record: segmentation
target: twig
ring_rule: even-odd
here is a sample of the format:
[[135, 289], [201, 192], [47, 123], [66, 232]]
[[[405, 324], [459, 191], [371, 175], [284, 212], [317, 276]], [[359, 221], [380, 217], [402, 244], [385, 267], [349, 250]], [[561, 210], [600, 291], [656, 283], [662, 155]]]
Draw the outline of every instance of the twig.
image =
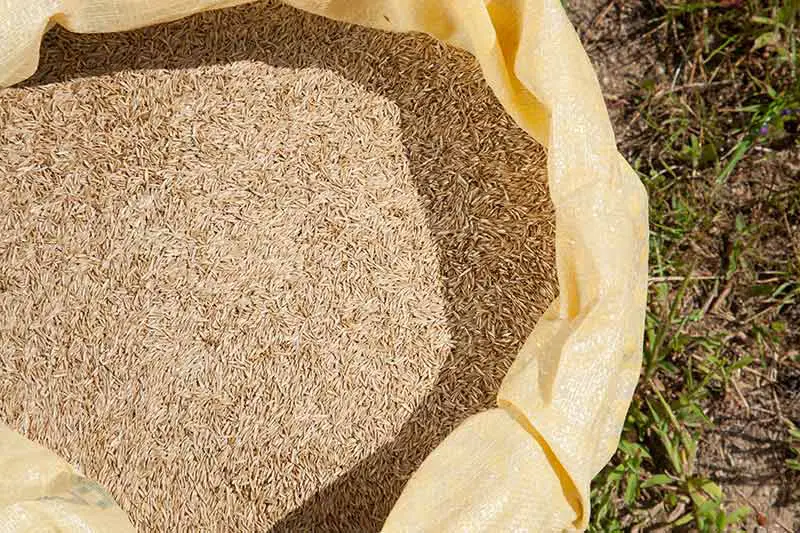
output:
[[653, 98], [657, 98], [685, 90], [697, 88], [713, 87], [732, 84], [735, 80], [721, 80], [714, 82], [699, 82], [683, 84], [678, 86], [671, 87], [667, 89], [657, 91], [653, 96]]
[[769, 418], [762, 420], [762, 422], [766, 421], [770, 421], [774, 418], [779, 419], [778, 415], [773, 411], [772, 411], [757, 406], [753, 407], [753, 411], [759, 412], [768, 415], [770, 415]]
[[607, 4], [593, 19], [590, 23], [586, 31], [588, 39], [586, 39], [592, 41], [595, 39], [594, 30], [595, 26], [599, 24], [605, 17], [610, 10], [616, 2], [616, 0], [609, 0]]
[[710, 307], [716, 297], [718, 293], [719, 284], [719, 280], [716, 280], [713, 288], [710, 292], [706, 300], [701, 308], [700, 316], [705, 317], [708, 313]]
[[731, 383], [734, 389], [746, 410], [748, 418], [751, 414], [751, 408], [749, 403], [746, 398], [743, 394], [738, 385], [735, 379], [731, 379]]
[[777, 396], [777, 394], [775, 390], [775, 387], [772, 387], [771, 389], [773, 400], [775, 404], [775, 408], [777, 412], [778, 416], [778, 417], [781, 421], [786, 420], [783, 414], [781, 404]]
[[710, 313], [715, 313], [721, 306], [724, 301], [731, 292], [733, 282], [733, 278], [730, 278], [726, 283], [723, 288], [720, 294], [710, 309]]

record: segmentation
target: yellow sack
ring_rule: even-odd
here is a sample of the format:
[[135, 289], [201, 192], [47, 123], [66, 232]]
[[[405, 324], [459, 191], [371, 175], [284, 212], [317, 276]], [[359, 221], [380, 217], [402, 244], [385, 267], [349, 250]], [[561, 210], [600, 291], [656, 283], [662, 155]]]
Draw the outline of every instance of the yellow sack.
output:
[[[474, 416], [457, 428], [426, 460], [410, 480], [385, 523], [384, 531], [559, 531], [585, 528], [589, 520], [589, 482], [612, 456], [639, 373], [646, 297], [647, 251], [647, 198], [635, 173], [619, 155], [596, 77], [559, 0], [290, 0], [290, 5], [332, 18], [386, 30], [422, 32], [474, 54], [497, 97], [514, 120], [547, 149], [550, 194], [555, 207], [557, 265], [560, 294], [536, 326], [510, 369], [498, 394], [498, 408]], [[0, 531], [125, 531], [134, 529], [126, 516], [100, 487], [77, 474], [67, 463], [0, 424]], [[206, 10], [244, 3], [240, 1], [191, 0], [168, 2], [136, 0], [4, 0], [0, 5], [0, 87], [19, 82], [35, 72], [41, 36], [55, 23], [75, 32], [115, 32], [172, 20]]]

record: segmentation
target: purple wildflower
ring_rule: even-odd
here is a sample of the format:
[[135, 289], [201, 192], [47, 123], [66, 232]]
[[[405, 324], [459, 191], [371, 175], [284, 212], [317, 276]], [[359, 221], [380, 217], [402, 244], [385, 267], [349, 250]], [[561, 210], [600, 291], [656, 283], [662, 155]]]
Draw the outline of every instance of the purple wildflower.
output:
[[769, 126], [765, 124], [759, 129], [759, 133], [762, 135], [767, 135], [769, 131]]

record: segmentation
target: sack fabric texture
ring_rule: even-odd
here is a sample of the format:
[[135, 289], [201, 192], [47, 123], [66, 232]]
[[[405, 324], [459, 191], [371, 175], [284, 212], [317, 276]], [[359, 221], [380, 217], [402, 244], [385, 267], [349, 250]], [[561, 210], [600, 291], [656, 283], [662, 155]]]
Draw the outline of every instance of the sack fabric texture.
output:
[[[496, 406], [467, 418], [430, 453], [405, 486], [382, 527], [386, 531], [560, 531], [586, 528], [589, 517], [589, 483], [612, 456], [639, 373], [647, 288], [647, 197], [635, 173], [619, 154], [596, 76], [559, 0], [291, 0], [291, 6], [333, 19], [391, 32], [421, 32], [473, 55], [488, 85], [512, 120], [546, 149], [547, 184], [555, 219], [555, 257], [558, 291], [515, 358], [498, 391]], [[133, 523], [101, 486], [85, 478], [70, 463], [0, 424], [0, 531], [48, 530], [63, 531], [133, 531]], [[242, 3], [194, 0], [168, 2], [133, 0], [6, 0], [0, 4], [0, 86], [10, 86], [35, 74], [43, 34], [55, 24], [78, 33], [117, 32], [172, 21], [192, 14]], [[324, 112], [357, 116], [354, 128], [372, 140], [376, 151], [353, 155], [376, 164], [376, 174], [389, 178], [405, 171], [397, 131], [368, 129], [376, 114], [397, 125], [391, 107], [377, 100], [368, 107], [345, 107], [335, 97], [358, 98], [359, 87], [345, 87], [319, 101]], [[397, 276], [422, 279], [416, 293], [397, 296], [415, 302], [430, 298], [425, 313], [414, 314], [426, 336], [407, 343], [416, 352], [436, 360], [448, 344], [439, 320], [440, 290], [423, 282], [436, 276], [430, 265], [414, 263], [412, 256], [433, 247], [428, 236], [409, 232], [405, 241], [409, 267]], [[404, 211], [409, 227], [420, 221], [409, 192], [391, 183], [368, 193], [387, 210], [381, 217]], [[331, 85], [326, 72], [307, 72], [303, 79], [288, 78], [281, 91], [289, 100]], [[218, 89], [246, 90], [232, 81], [239, 76], [254, 76], [248, 67], [238, 65], [204, 73], [230, 80]], [[114, 80], [124, 86], [170, 82], [155, 77], [142, 82], [135, 73]], [[413, 379], [431, 382], [424, 369], [412, 373]], [[367, 210], [358, 223], [367, 223], [374, 214]], [[365, 242], [380, 239], [382, 235], [364, 234]], [[345, 126], [328, 136], [350, 134]], [[339, 185], [364, 189], [359, 181]], [[361, 205], [362, 199], [353, 196], [352, 205]], [[385, 283], [392, 280], [387, 263]], [[80, 95], [80, 83], [69, 89]], [[358, 411], [369, 419], [370, 410]]]

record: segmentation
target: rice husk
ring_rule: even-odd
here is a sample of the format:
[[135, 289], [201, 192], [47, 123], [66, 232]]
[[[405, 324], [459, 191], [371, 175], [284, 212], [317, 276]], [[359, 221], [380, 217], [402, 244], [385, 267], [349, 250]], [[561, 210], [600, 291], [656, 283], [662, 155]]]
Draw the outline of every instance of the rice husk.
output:
[[410, 474], [455, 425], [471, 414], [492, 405], [499, 383], [526, 335], [554, 295], [553, 216], [547, 195], [543, 151], [509, 119], [484, 83], [473, 58], [421, 36], [390, 34], [343, 24], [267, 3], [199, 15], [171, 24], [121, 34], [80, 36], [54, 30], [45, 40], [39, 72], [26, 86], [0, 91], [0, 416], [15, 429], [56, 451], [107, 488], [141, 530], [377, 530]]

